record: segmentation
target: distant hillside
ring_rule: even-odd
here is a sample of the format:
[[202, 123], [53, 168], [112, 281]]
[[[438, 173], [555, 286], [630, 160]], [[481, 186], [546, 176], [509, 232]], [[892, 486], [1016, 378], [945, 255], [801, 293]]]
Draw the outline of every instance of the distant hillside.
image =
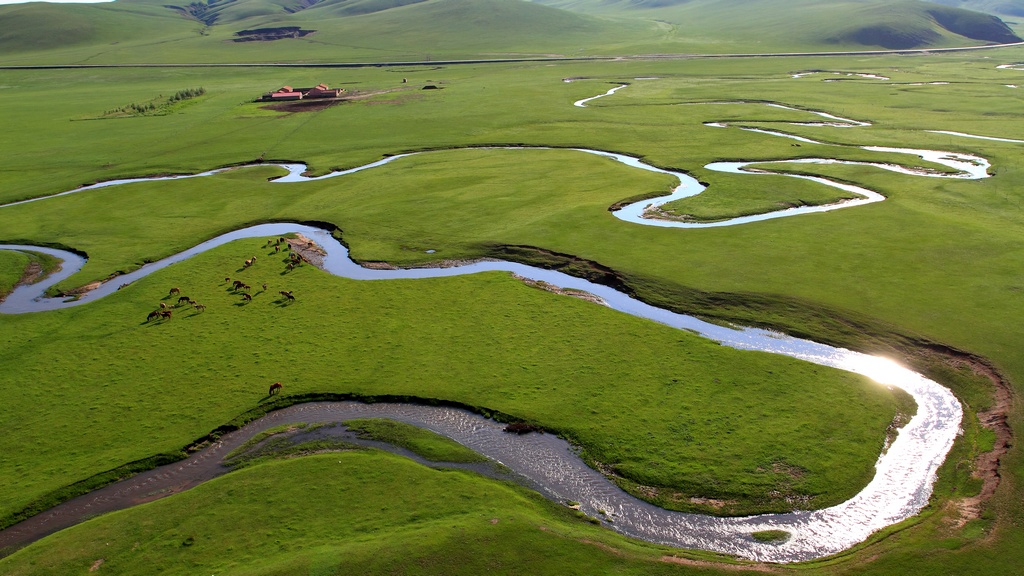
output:
[[87, 45], [109, 45], [141, 39], [154, 39], [195, 33], [195, 23], [182, 19], [165, 9], [142, 5], [98, 4], [56, 4], [40, 2], [0, 6], [0, 54], [5, 54], [58, 49]]
[[217, 62], [290, 62], [387, 61], [553, 55], [577, 56], [682, 53], [747, 53], [951, 47], [1020, 40], [998, 17], [920, 0], [448, 0], [201, 0], [119, 0], [100, 4], [44, 4], [0, 5], [0, 63]]
[[[334, 15], [349, 16], [373, 13], [427, 0], [208, 0], [204, 1], [196, 0], [188, 3], [159, 0], [162, 6], [177, 11], [183, 16], [208, 25], [224, 25], [256, 17], [281, 16], [297, 13], [310, 8], [325, 5], [334, 6]], [[156, 4], [151, 0], [121, 0], [131, 3]]]
[[[582, 13], [616, 15], [628, 14], [667, 21], [680, 27], [680, 34], [690, 34], [695, 38], [739, 41], [744, 38], [757, 38], [761, 43], [774, 45], [788, 40], [793, 45], [828, 45], [907, 49], [982, 42], [1003, 43], [1021, 40], [996, 16], [918, 0], [563, 0], [534, 0], [552, 6]], [[968, 2], [981, 2], [985, 0], [964, 0]]]
[[1001, 16], [1024, 17], [1024, 0], [928, 0], [934, 3]]

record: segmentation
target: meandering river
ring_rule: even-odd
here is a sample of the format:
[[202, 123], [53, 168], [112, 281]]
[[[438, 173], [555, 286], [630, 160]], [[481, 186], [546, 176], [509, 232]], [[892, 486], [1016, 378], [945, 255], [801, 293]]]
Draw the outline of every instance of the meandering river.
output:
[[[608, 287], [557, 272], [504, 261], [484, 261], [457, 267], [380, 270], [363, 268], [349, 259], [346, 248], [322, 229], [291, 223], [259, 225], [222, 235], [185, 252], [151, 264], [108, 283], [73, 302], [40, 297], [52, 278], [43, 284], [21, 287], [0, 306], [0, 312], [20, 312], [80, 305], [116, 291], [115, 285], [128, 283], [184, 259], [236, 239], [252, 237], [273, 237], [292, 232], [305, 234], [326, 250], [322, 268], [333, 274], [353, 279], [373, 281], [450, 276], [500, 270], [565, 288], [590, 291], [616, 310], [693, 332], [735, 348], [772, 352], [865, 375], [884, 385], [898, 387], [913, 395], [919, 410], [877, 462], [875, 478], [857, 495], [842, 504], [821, 510], [739, 518], [722, 518], [665, 511], [627, 495], [576, 457], [570, 446], [550, 436], [518, 436], [500, 433], [499, 425], [465, 412], [426, 407], [401, 407], [422, 414], [411, 421], [453, 438], [497, 460], [527, 478], [553, 499], [580, 501], [582, 510], [595, 515], [606, 510], [613, 528], [625, 534], [672, 545], [720, 551], [756, 560], [783, 562], [812, 559], [839, 552], [866, 539], [873, 532], [915, 515], [928, 501], [936, 473], [957, 435], [963, 411], [951, 391], [890, 361], [758, 329], [731, 329], [651, 306]], [[784, 544], [768, 544], [755, 541], [750, 533], [768, 529], [785, 530], [792, 535]], [[68, 258], [65, 273], [72, 273], [73, 255], [47, 250], [53, 255]]]
[[[287, 422], [346, 419], [382, 415], [422, 426], [452, 438], [508, 466], [549, 497], [559, 501], [578, 501], [585, 512], [608, 520], [611, 527], [627, 535], [670, 545], [718, 551], [760, 561], [787, 562], [817, 558], [837, 553], [867, 539], [873, 532], [916, 515], [928, 502], [937, 471], [957, 436], [962, 416], [962, 406], [948, 389], [888, 360], [758, 329], [723, 327], [645, 304], [613, 289], [561, 273], [503, 261], [483, 261], [456, 267], [383, 270], [363, 268], [349, 259], [347, 249], [322, 229], [297, 224], [280, 223], [254, 226], [223, 235], [104, 284], [75, 300], [43, 298], [44, 290], [80, 270], [86, 259], [64, 251], [31, 246], [0, 245], [0, 249], [42, 251], [64, 260], [62, 269], [42, 282], [19, 287], [0, 304], [2, 313], [26, 313], [82, 305], [110, 294], [144, 276], [215, 247], [237, 239], [303, 233], [327, 250], [321, 266], [329, 273], [348, 278], [371, 281], [450, 276], [497, 271], [510, 272], [559, 287], [591, 292], [616, 310], [699, 334], [733, 348], [771, 352], [864, 375], [883, 385], [900, 388], [914, 397], [919, 410], [877, 462], [875, 477], [858, 495], [836, 506], [820, 510], [735, 518], [724, 518], [666, 511], [629, 496], [582, 462], [567, 443], [549, 435], [517, 436], [501, 432], [502, 425], [467, 412], [446, 408], [389, 404], [319, 403], [298, 406], [270, 414], [181, 463], [119, 483], [61, 506], [90, 508], [89, 501], [118, 502], [126, 506], [139, 501], [140, 490], [153, 490], [157, 477], [176, 478], [172, 491], [206, 478], [209, 471], [188, 478], [189, 471], [219, 465], [219, 456], [264, 428]], [[806, 177], [860, 195], [860, 199], [827, 206], [805, 207], [710, 223], [683, 222], [643, 218], [649, 207], [702, 192], [703, 186], [685, 173], [658, 168], [626, 155], [578, 148], [578, 152], [599, 155], [636, 168], [671, 175], [680, 180], [669, 196], [635, 203], [616, 212], [614, 216], [637, 224], [679, 227], [724, 226], [827, 210], [883, 200], [876, 192], [822, 178]], [[987, 176], [988, 161], [977, 156], [936, 151], [867, 147], [872, 150], [910, 154], [954, 168], [954, 173], [915, 170], [887, 164], [871, 164], [880, 168], [929, 177], [980, 178]], [[289, 173], [274, 182], [285, 183], [332, 178], [385, 165], [410, 155], [406, 153], [348, 170], [308, 179], [303, 164], [281, 164]], [[192, 175], [116, 180], [5, 206], [11, 206], [131, 182], [204, 177], [227, 169]], [[0, 533], [0, 546], [33, 523], [72, 517], [60, 507]], [[785, 530], [791, 537], [783, 543], [759, 543], [750, 534], [765, 530]], [[749, 162], [708, 164], [708, 169], [752, 173]], [[827, 121], [819, 125], [867, 125], [819, 112]], [[749, 129], [767, 134], [812, 142], [806, 138], [773, 131]], [[834, 159], [814, 158], [787, 162], [838, 162]], [[611, 95], [625, 84], [599, 96]], [[576, 102], [581, 107], [594, 97]]]

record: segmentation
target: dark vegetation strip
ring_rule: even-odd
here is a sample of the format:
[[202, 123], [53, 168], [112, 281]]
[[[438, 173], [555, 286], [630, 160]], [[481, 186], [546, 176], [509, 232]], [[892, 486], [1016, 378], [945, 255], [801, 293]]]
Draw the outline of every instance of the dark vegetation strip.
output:
[[283, 409], [297, 404], [313, 402], [332, 402], [353, 401], [367, 403], [400, 403], [461, 409], [504, 423], [525, 422], [522, 418], [498, 411], [457, 401], [407, 395], [370, 395], [354, 393], [307, 393], [303, 394], [277, 396], [237, 416], [226, 424], [220, 426], [177, 451], [158, 454], [99, 473], [41, 496], [19, 510], [0, 517], [0, 530], [4, 529], [47, 510], [57, 505], [108, 485], [160, 466], [186, 459], [189, 455], [200, 450], [229, 432], [233, 432], [273, 411]]
[[1024, 42], [946, 48], [881, 50], [762, 53], [714, 54], [653, 54], [625, 56], [557, 57], [443, 60], [416, 61], [317, 63], [190, 63], [168, 64], [62, 64], [40, 65], [10, 65], [0, 66], [2, 70], [90, 69], [97, 68], [202, 68], [235, 67], [251, 68], [262, 67], [297, 68], [349, 68], [411, 66], [436, 66], [469, 64], [473, 65], [486, 64], [564, 62], [606, 62], [628, 60], [722, 59], [735, 58], [814, 57], [880, 55], [904, 55], [970, 51], [1022, 46]]

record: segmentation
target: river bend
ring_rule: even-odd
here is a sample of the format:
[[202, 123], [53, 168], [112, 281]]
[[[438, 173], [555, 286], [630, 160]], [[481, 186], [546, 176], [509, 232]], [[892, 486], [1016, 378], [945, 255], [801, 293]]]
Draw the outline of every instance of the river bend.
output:
[[[478, 450], [523, 475], [552, 499], [578, 501], [585, 512], [594, 515], [607, 511], [611, 527], [628, 535], [660, 543], [724, 552], [759, 561], [786, 562], [813, 559], [840, 552], [866, 539], [871, 533], [916, 515], [928, 502], [937, 471], [956, 438], [962, 416], [961, 404], [948, 389], [888, 360], [759, 329], [724, 327], [651, 306], [608, 287], [558, 272], [504, 261], [485, 261], [455, 267], [384, 270], [362, 268], [348, 257], [347, 249], [323, 229], [293, 223], [261, 224], [223, 235], [109, 282], [73, 302], [41, 298], [45, 285], [20, 286], [19, 291], [33, 290], [34, 294], [9, 299], [0, 305], [0, 312], [26, 312], [11, 308], [25, 305], [35, 309], [52, 309], [89, 302], [117, 290], [116, 284], [127, 283], [196, 254], [237, 239], [302, 233], [327, 250], [321, 267], [333, 274], [351, 279], [371, 281], [442, 277], [493, 271], [510, 272], [560, 287], [591, 292], [617, 310], [698, 334], [734, 348], [776, 353], [868, 376], [883, 385], [899, 387], [914, 397], [919, 410], [877, 462], [875, 477], [858, 495], [836, 506], [820, 510], [735, 518], [722, 518], [663, 510], [630, 496], [583, 463], [566, 443], [547, 435], [516, 436], [499, 432], [500, 425], [471, 414], [440, 408], [402, 406], [401, 410], [425, 410], [420, 424]], [[784, 530], [792, 534], [789, 540], [778, 545], [758, 542], [749, 534], [764, 530]], [[63, 273], [73, 273], [70, 255], [48, 252], [69, 259]], [[450, 420], [458, 424], [442, 427], [435, 422]]]

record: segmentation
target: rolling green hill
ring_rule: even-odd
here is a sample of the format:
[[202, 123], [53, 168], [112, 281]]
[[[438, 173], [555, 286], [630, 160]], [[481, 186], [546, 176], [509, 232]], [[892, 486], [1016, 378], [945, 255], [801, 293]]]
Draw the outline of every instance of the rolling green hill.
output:
[[1018, 17], [1024, 17], [1024, 0], [929, 0], [939, 4], [981, 12], [1003, 16]]
[[[0, 30], [12, 31], [0, 35], [0, 64], [48, 63], [146, 63], [383, 61], [491, 57], [495, 54], [526, 55], [616, 53], [638, 43], [657, 47], [664, 40], [665, 26], [648, 20], [579, 14], [520, 0], [429, 0], [409, 3], [402, 0], [329, 0], [313, 4], [306, 1], [239, 0], [168, 7], [146, 0], [94, 5], [0, 6]], [[295, 26], [312, 32], [308, 36], [265, 42], [237, 42], [239, 31]]]
[[711, 0], [536, 0], [546, 4], [581, 13], [627, 14], [670, 22], [679, 27], [679, 36], [685, 35], [693, 41], [712, 43], [728, 42], [739, 43], [747, 39], [755, 45], [774, 46], [788, 43], [794, 46], [829, 46], [847, 48], [867, 47], [891, 49], [923, 48], [954, 45], [968, 40], [999, 43], [1019, 41], [1018, 37], [996, 16], [914, 0], [883, 1], [879, 0], [741, 0], [726, 2]]
[[[345, 0], [227, 0], [170, 4], [163, 0], [120, 0], [95, 5], [39, 4], [0, 6], [0, 64], [301, 62], [386, 61], [489, 58], [513, 56], [574, 56], [685, 53], [747, 53], [952, 47], [1020, 40], [997, 16], [919, 0], [829, 0], [743, 0], [724, 2], [709, 0]], [[239, 31], [270, 31], [242, 41]], [[281, 29], [302, 30], [302, 34], [282, 33]]]
[[73, 47], [88, 46], [117, 49], [118, 44], [146, 39], [152, 42], [196, 33], [196, 22], [187, 20], [163, 8], [141, 4], [55, 4], [39, 2], [35, 3], [0, 6], [0, 54], [7, 55], [35, 51], [43, 51]]

